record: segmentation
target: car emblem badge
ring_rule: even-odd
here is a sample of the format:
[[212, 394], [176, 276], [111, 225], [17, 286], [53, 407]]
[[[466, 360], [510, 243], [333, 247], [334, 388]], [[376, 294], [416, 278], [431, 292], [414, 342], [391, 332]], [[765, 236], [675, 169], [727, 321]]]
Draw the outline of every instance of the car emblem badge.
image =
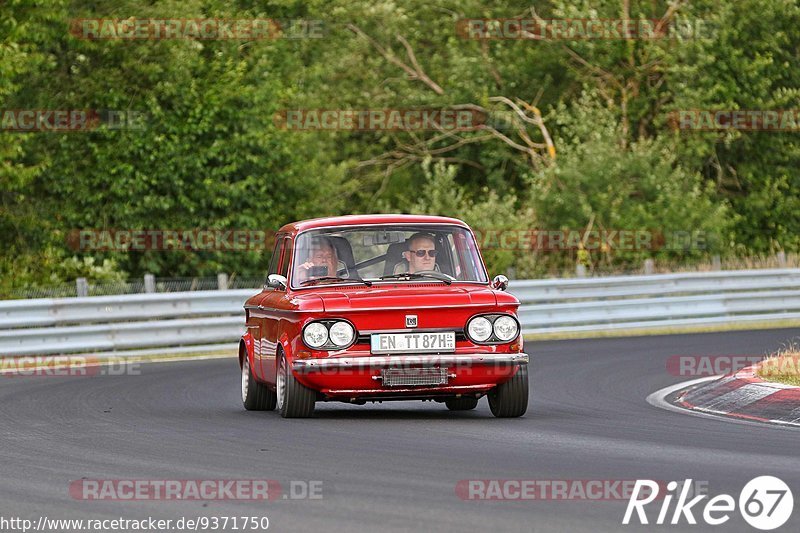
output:
[[418, 324], [418, 322], [417, 315], [405, 315], [405, 323], [407, 328], [416, 328]]

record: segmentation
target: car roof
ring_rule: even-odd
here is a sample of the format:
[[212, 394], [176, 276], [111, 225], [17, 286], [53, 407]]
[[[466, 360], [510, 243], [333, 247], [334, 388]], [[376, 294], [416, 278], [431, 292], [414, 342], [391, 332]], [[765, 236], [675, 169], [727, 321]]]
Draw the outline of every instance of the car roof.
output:
[[309, 229], [357, 225], [384, 224], [430, 224], [434, 223], [456, 225], [467, 228], [469, 227], [462, 221], [454, 218], [428, 215], [382, 214], [374, 214], [370, 215], [351, 215], [311, 219], [289, 223], [280, 228], [279, 233], [295, 233]]

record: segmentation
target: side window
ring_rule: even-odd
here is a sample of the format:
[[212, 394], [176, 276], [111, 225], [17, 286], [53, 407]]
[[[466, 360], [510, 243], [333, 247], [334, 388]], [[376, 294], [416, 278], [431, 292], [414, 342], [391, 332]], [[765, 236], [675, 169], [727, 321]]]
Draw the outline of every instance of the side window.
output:
[[279, 261], [281, 253], [281, 247], [283, 243], [283, 239], [277, 237], [275, 245], [270, 262], [270, 265], [268, 270], [268, 274], [277, 274], [279, 270]]
[[292, 240], [290, 237], [286, 237], [282, 239], [283, 245], [283, 251], [279, 270], [279, 274], [285, 277], [288, 277], [289, 264], [291, 255], [292, 245]]

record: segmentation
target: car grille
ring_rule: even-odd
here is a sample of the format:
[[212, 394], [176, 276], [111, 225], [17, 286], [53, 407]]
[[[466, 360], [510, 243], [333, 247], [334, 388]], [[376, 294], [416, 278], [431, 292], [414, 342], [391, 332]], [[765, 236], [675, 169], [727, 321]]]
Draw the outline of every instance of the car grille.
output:
[[383, 385], [387, 387], [408, 386], [425, 386], [446, 384], [448, 380], [447, 368], [427, 368], [405, 369], [390, 368], [382, 370], [381, 375]]

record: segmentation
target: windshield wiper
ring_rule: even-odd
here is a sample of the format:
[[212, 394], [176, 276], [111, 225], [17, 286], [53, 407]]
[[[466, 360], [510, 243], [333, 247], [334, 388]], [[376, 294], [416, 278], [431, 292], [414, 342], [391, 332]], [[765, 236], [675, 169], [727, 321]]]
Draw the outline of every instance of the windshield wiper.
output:
[[381, 276], [377, 279], [383, 280], [394, 279], [418, 279], [426, 277], [438, 280], [450, 285], [452, 283], [452, 279], [445, 274], [430, 272], [425, 273], [401, 273]]
[[362, 283], [367, 286], [372, 286], [372, 282], [361, 279], [353, 278], [346, 278], [335, 276], [324, 276], [306, 280], [300, 283], [300, 286], [323, 281], [345, 281], [349, 282]]

